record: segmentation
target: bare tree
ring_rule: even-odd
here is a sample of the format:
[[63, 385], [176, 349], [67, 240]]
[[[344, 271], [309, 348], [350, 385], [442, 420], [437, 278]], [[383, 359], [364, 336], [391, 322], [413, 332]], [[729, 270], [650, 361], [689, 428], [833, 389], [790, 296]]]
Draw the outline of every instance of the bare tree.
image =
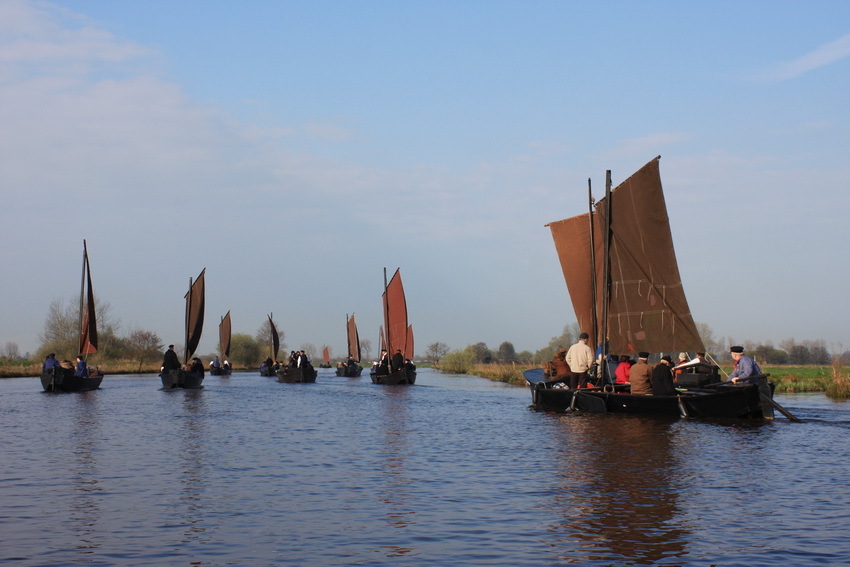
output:
[[[261, 352], [268, 353], [263, 356], [272, 356], [271, 349], [273, 342], [273, 336], [270, 321], [266, 318], [256, 333], [254, 339], [260, 346]], [[280, 352], [286, 353], [287, 348], [285, 341], [285, 332], [281, 329], [279, 324], [275, 320], [275, 327], [278, 333], [279, 339], [279, 344]]]
[[21, 358], [18, 344], [14, 342], [6, 342], [3, 350], [0, 354], [0, 358], [12, 360], [16, 360]]
[[138, 329], [132, 331], [126, 340], [129, 353], [133, 358], [139, 361], [139, 372], [141, 372], [144, 361], [154, 361], [162, 355], [164, 344], [157, 334], [153, 332]]
[[316, 346], [310, 343], [305, 343], [300, 346], [300, 350], [303, 350], [311, 361], [316, 361], [318, 354]]
[[440, 342], [436, 342], [428, 345], [425, 355], [426, 359], [436, 364], [449, 352], [450, 348], [447, 344]]
[[361, 355], [364, 360], [370, 358], [372, 349], [372, 344], [370, 339], [364, 339], [360, 339], [360, 343]]

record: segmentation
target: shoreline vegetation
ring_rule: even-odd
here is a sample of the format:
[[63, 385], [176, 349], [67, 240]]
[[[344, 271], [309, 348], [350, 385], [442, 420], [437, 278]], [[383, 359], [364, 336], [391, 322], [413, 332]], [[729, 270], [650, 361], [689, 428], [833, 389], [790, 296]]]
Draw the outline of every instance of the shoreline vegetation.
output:
[[[842, 400], [850, 398], [850, 376], [847, 369], [836, 360], [831, 366], [818, 365], [790, 366], [762, 366], [763, 372], [770, 375], [771, 381], [775, 384], [777, 393], [792, 393], [823, 392], [830, 398]], [[434, 367], [443, 372], [467, 374], [520, 386], [526, 386], [523, 371], [535, 368], [541, 368], [541, 364], [507, 363], [474, 363], [457, 368], [452, 364], [439, 364]], [[723, 366], [721, 374], [729, 375], [731, 367]]]

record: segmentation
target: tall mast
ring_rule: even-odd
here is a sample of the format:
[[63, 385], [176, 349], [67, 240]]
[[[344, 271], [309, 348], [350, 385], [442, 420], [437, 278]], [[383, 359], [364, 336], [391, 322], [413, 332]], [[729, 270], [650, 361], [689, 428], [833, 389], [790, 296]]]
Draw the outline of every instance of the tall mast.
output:
[[192, 300], [192, 288], [193, 280], [190, 276], [189, 281], [189, 286], [186, 303], [185, 324], [184, 354], [184, 366], [188, 363], [190, 333], [190, 319]]
[[388, 292], [387, 271], [385, 266], [383, 270], [384, 282], [384, 292], [383, 296], [384, 302], [384, 326], [383, 333], [385, 338], [384, 341], [385, 348], [389, 354], [392, 352], [390, 343], [389, 320], [389, 313]]
[[83, 244], [84, 246], [84, 251], [82, 265], [81, 286], [78, 319], [78, 329], [79, 333], [78, 338], [78, 344], [82, 341], [84, 331], [83, 327], [84, 323], [84, 299], [86, 278], [87, 258], [87, 253], [86, 242], [84, 238]]
[[599, 333], [597, 306], [598, 306], [596, 268], [595, 249], [594, 218], [593, 205], [594, 207], [594, 201], [591, 190], [591, 179], [588, 177], [588, 186], [589, 212], [588, 216], [590, 241], [590, 258], [591, 280], [591, 294], [593, 307], [591, 317], [591, 323], [592, 327], [589, 331], [589, 334], [594, 337], [594, 341], [598, 341]]
[[600, 367], [600, 371], [603, 384], [607, 373], [608, 339], [608, 307], [610, 299], [610, 252], [611, 230], [611, 213], [612, 209], [611, 202], [611, 170], [606, 170], [605, 203], [605, 227], [603, 281], [603, 290], [601, 348], [602, 360]]

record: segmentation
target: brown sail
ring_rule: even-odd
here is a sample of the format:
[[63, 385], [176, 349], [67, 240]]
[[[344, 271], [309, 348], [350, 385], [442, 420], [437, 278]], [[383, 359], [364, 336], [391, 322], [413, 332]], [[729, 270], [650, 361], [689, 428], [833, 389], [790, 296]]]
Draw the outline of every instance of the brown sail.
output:
[[280, 341], [279, 334], [273, 321], [271, 313], [268, 317], [269, 321], [272, 341], [272, 360], [277, 362], [279, 351], [280, 345]]
[[82, 316], [81, 318], [79, 350], [79, 354], [93, 354], [98, 352], [97, 346], [98, 342], [95, 305], [92, 284], [89, 259], [87, 253], [86, 241], [84, 239], [83, 272], [83, 281], [81, 289], [81, 302], [80, 307]]
[[194, 282], [190, 284], [190, 288], [185, 297], [186, 301], [186, 345], [184, 357], [184, 365], [188, 363], [197, 348], [200, 341], [203, 328], [205, 305], [205, 285], [204, 281], [205, 271], [205, 267]]
[[[660, 177], [659, 158], [655, 158], [610, 192], [610, 225], [606, 221], [606, 199], [600, 199], [594, 212], [549, 224], [579, 325], [597, 339], [595, 345], [601, 342], [601, 330], [592, 330], [594, 307], [600, 327], [606, 324], [610, 353], [700, 351], [704, 348], [686, 300], [677, 264]], [[591, 261], [591, 241], [595, 249], [597, 290], [595, 295], [598, 299], [594, 306]], [[603, 259], [608, 256], [609, 278], [607, 289], [603, 277]], [[606, 255], [604, 248], [604, 228], [607, 224], [611, 243]], [[602, 322], [602, 302], [607, 297], [607, 322]], [[594, 236], [591, 240], [591, 219]]]
[[231, 321], [230, 312], [229, 310], [223, 318], [219, 326], [219, 345], [220, 355], [225, 359], [229, 357], [231, 345]]
[[414, 356], [414, 347], [413, 328], [410, 324], [407, 329], [406, 344], [404, 352], [405, 359], [409, 360], [413, 360]]
[[398, 268], [386, 288], [384, 295], [384, 313], [386, 340], [386, 347], [391, 356], [397, 350], [406, 351], [407, 334], [408, 323], [406, 302], [400, 272]]
[[330, 365], [330, 359], [329, 350], [327, 346], [323, 346], [323, 364], [327, 367], [331, 366]]
[[360, 362], [361, 358], [361, 353], [359, 337], [354, 315], [353, 313], [349, 318], [348, 316], [346, 325], [347, 329], [348, 356], [352, 358], [357, 362]]

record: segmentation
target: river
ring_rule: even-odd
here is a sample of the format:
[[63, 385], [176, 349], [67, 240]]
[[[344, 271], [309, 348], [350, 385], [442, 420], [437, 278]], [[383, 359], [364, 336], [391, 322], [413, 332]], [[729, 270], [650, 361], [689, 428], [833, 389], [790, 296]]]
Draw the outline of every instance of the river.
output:
[[781, 416], [771, 422], [738, 423], [653, 419], [620, 415], [548, 414], [529, 410], [529, 390], [468, 376], [446, 375], [421, 368], [415, 387], [373, 386], [368, 378], [342, 378], [322, 369], [315, 384], [281, 384], [253, 373], [206, 378], [202, 391], [161, 391], [158, 376], [107, 376], [99, 391], [73, 394], [44, 394], [37, 378], [0, 379], [0, 455], [0, 564], [19, 566], [78, 565], [94, 566], [153, 565], [210, 566], [439, 565], [490, 566], [581, 565], [844, 565], [850, 561], [850, 440], [850, 406], [816, 394], [783, 394], [775, 398], [805, 422], [793, 423]]

